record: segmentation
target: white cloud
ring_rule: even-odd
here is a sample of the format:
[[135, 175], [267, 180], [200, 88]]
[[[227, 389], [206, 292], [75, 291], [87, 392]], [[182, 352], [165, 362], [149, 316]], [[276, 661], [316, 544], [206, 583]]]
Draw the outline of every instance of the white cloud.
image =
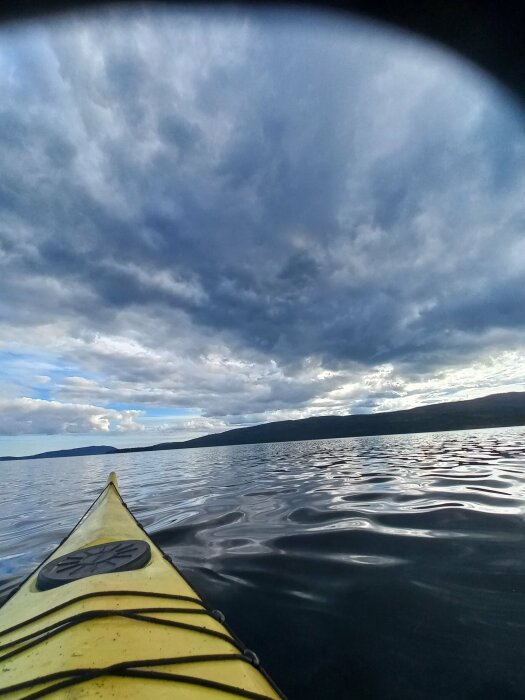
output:
[[107, 433], [113, 430], [126, 431], [140, 431], [144, 428], [135, 420], [142, 415], [141, 411], [132, 410], [118, 411], [87, 404], [62, 403], [55, 401], [48, 401], [23, 397], [15, 399], [0, 399], [0, 435], [31, 435], [38, 434], [53, 435], [65, 433], [85, 434], [98, 432]]
[[49, 376], [45, 375], [35, 375], [34, 379], [37, 384], [44, 385], [48, 384], [51, 382], [51, 378]]
[[[268, 22], [263, 16], [173, 14], [161, 11], [111, 11], [101, 16], [13, 30], [0, 41], [0, 153], [4, 167], [0, 192], [0, 329], [0, 390], [4, 403], [0, 433], [152, 432], [192, 435], [247, 423], [321, 414], [393, 409], [520, 385], [525, 381], [523, 308], [525, 181], [522, 167], [525, 141], [511, 109], [480, 78], [440, 51], [403, 36], [375, 33], [360, 23], [342, 27], [299, 18]], [[172, 407], [191, 416], [157, 416]], [[136, 407], [145, 412], [115, 411], [111, 405]]]

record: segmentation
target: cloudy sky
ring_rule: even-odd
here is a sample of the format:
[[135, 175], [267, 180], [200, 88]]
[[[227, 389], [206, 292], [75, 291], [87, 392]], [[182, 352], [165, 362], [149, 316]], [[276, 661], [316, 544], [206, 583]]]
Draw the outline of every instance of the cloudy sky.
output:
[[152, 9], [109, 13], [5, 27], [0, 32], [0, 454], [17, 454], [87, 444], [138, 445], [183, 438], [267, 420], [395, 409], [522, 388], [525, 377], [525, 135], [524, 118], [493, 82], [455, 57], [410, 36], [359, 23], [300, 14], [194, 14]]

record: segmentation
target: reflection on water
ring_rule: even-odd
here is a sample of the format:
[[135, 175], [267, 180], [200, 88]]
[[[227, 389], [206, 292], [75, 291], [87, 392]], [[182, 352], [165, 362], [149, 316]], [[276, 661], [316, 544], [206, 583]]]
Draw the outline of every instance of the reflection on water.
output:
[[4, 595], [62, 539], [98, 493], [110, 469], [118, 470], [124, 498], [158, 544], [173, 556], [202, 595], [225, 612], [232, 627], [257, 652], [290, 699], [349, 698], [525, 698], [525, 668], [523, 646], [525, 627], [525, 429], [514, 429], [362, 438], [8, 463], [2, 465], [4, 487], [0, 495], [0, 595]]

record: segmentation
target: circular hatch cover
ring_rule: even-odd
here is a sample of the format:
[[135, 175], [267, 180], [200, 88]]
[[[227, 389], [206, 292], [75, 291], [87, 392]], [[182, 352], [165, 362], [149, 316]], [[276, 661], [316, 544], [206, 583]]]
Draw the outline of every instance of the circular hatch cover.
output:
[[53, 560], [43, 567], [37, 576], [37, 588], [42, 591], [51, 589], [79, 579], [95, 575], [135, 570], [143, 567], [150, 561], [151, 553], [149, 544], [142, 540], [125, 540], [96, 545], [75, 551]]

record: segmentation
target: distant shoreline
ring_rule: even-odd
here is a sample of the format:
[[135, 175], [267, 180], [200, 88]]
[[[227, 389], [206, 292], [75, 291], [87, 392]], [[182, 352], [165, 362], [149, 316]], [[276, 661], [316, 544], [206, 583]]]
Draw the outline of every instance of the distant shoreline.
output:
[[110, 454], [250, 444], [263, 444], [293, 441], [433, 432], [447, 432], [457, 430], [469, 430], [504, 427], [517, 427], [525, 425], [525, 392], [512, 392], [501, 394], [495, 394], [476, 399], [435, 404], [410, 409], [371, 414], [360, 414], [344, 416], [323, 416], [303, 419], [271, 422], [243, 428], [239, 428], [178, 442], [162, 443], [156, 445], [130, 448], [118, 448], [102, 445], [46, 452], [20, 457], [7, 456], [0, 457], [0, 461], [15, 461], [22, 460]]

